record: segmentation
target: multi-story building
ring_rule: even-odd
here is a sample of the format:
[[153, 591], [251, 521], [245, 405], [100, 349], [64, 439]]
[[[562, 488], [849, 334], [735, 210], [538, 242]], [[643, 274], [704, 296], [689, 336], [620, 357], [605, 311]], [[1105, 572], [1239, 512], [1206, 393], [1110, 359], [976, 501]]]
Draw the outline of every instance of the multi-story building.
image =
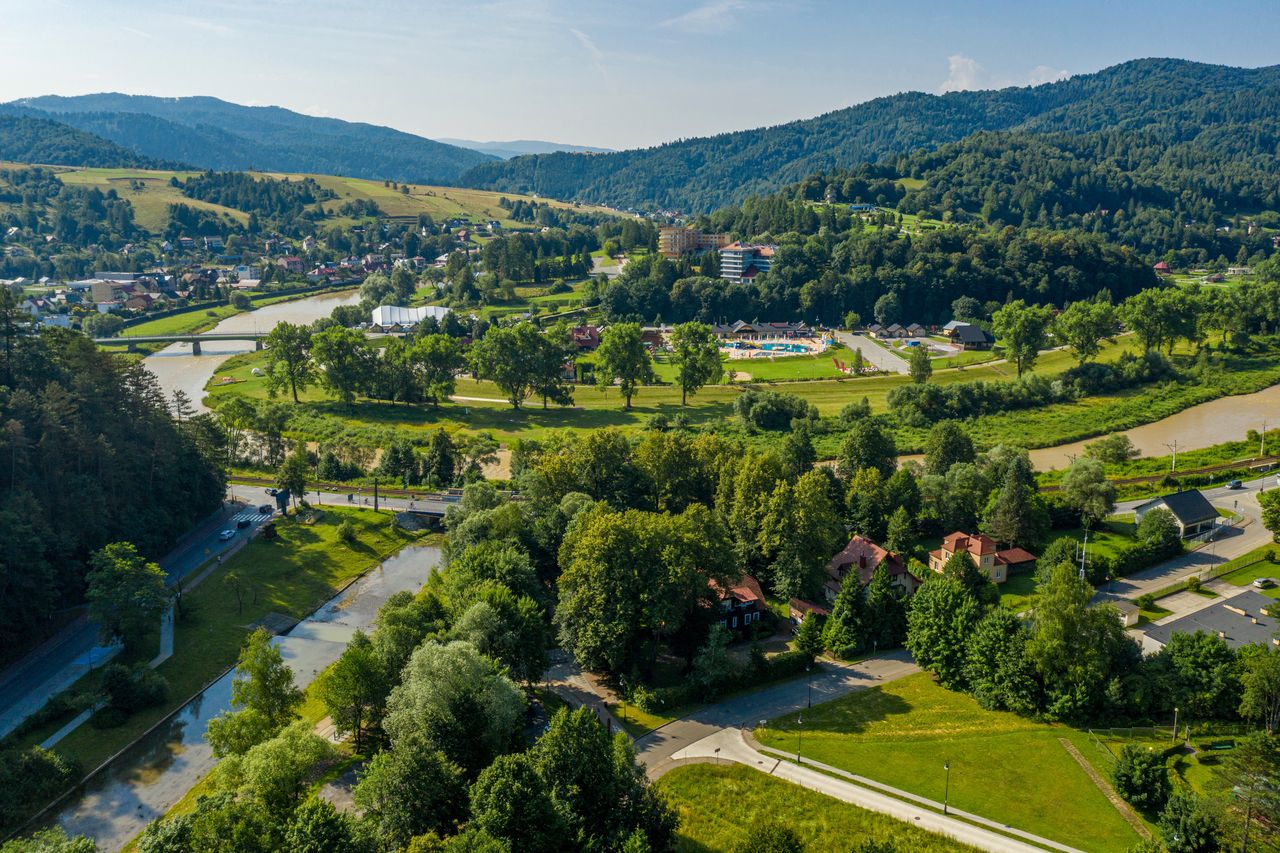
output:
[[697, 229], [680, 226], [664, 226], [659, 229], [658, 245], [660, 254], [666, 258], [673, 259], [692, 253], [719, 249], [731, 242], [728, 234], [706, 234]]
[[720, 248], [720, 277], [734, 283], [742, 283], [749, 282], [758, 274], [766, 271], [770, 268], [776, 247], [772, 245], [744, 245], [736, 242]]

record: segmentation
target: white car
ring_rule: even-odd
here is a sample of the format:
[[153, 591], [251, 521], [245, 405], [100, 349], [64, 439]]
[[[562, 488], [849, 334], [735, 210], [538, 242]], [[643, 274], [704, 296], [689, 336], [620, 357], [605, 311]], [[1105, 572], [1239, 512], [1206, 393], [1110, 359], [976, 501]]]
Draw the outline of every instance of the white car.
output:
[[224, 529], [219, 534], [219, 539], [222, 541], [228, 541], [236, 537], [236, 531], [229, 529]]

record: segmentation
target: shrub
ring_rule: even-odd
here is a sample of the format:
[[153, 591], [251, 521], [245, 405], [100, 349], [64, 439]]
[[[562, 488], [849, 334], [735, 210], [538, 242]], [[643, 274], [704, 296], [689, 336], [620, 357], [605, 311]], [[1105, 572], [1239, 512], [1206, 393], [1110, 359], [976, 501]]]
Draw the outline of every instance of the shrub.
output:
[[0, 752], [0, 791], [7, 792], [0, 800], [0, 835], [6, 834], [14, 829], [32, 810], [71, 785], [80, 773], [79, 764], [57, 753], [34, 746], [26, 750], [9, 749]]
[[337, 531], [337, 536], [340, 541], [350, 546], [355, 544], [357, 540], [356, 530], [350, 519], [345, 519], [339, 525]]
[[1127, 801], [1138, 809], [1151, 812], [1163, 807], [1170, 793], [1170, 783], [1163, 752], [1159, 752], [1133, 744], [1127, 744], [1122, 748], [1112, 772], [1112, 782], [1117, 792]]
[[1195, 575], [1193, 575], [1186, 580], [1186, 589], [1191, 592], [1199, 592], [1202, 586], [1200, 578]]
[[816, 406], [794, 395], [773, 391], [758, 391], [750, 389], [741, 394], [734, 402], [735, 413], [746, 423], [762, 430], [780, 430], [789, 428], [794, 420], [803, 420], [816, 421], [818, 416]]
[[1156, 607], [1156, 600], [1151, 593], [1146, 593], [1136, 598], [1135, 602], [1140, 609], [1150, 611]]
[[144, 664], [139, 664], [132, 667], [114, 663], [105, 668], [103, 673], [102, 686], [110, 708], [126, 714], [160, 704], [168, 697], [168, 683], [164, 677]]

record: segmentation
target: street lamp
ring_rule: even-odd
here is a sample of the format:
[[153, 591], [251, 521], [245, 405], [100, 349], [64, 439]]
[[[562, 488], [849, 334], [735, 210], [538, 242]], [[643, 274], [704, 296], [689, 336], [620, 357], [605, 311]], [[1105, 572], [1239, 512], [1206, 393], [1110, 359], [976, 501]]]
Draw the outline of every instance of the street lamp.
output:
[[811, 674], [812, 664], [806, 666], [807, 682], [807, 707], [812, 708], [812, 681]]
[[1175, 706], [1175, 715], [1174, 722], [1172, 743], [1175, 744], [1177, 743], [1178, 719], [1179, 708]]
[[948, 815], [949, 785], [949, 761], [944, 761], [945, 780], [944, 791], [944, 798], [943, 811], [944, 815]]
[[797, 758], [797, 762], [801, 763], [801, 753], [803, 729], [803, 717], [801, 714], [798, 718], [798, 727]]

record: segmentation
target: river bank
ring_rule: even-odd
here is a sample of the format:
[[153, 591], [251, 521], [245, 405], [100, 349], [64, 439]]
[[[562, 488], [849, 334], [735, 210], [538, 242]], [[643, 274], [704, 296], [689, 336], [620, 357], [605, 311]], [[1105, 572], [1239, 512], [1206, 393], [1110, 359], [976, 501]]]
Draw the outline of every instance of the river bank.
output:
[[[217, 764], [204, 737], [209, 720], [229, 709], [233, 671], [228, 671], [89, 778], [84, 785], [44, 821], [61, 825], [68, 833], [89, 835], [107, 853], [120, 850], [153, 819], [163, 814]], [[371, 628], [378, 609], [393, 593], [419, 590], [440, 560], [440, 550], [433, 546], [410, 546], [380, 563], [276, 640], [286, 663], [293, 669], [297, 685], [303, 688], [340, 655], [355, 631]]]
[[[254, 350], [253, 341], [231, 341], [202, 342], [202, 355], [191, 355], [191, 344], [175, 343], [143, 359], [143, 365], [156, 376], [167, 398], [172, 397], [175, 391], [181, 390], [189, 397], [198, 412], [208, 411], [203, 402], [206, 384], [212, 379], [219, 366], [233, 355]], [[307, 324], [331, 314], [334, 308], [359, 303], [359, 293], [355, 290], [327, 292], [299, 299], [277, 302], [249, 311], [236, 314], [221, 321], [208, 331], [215, 334], [254, 333], [268, 331], [280, 322]]]

